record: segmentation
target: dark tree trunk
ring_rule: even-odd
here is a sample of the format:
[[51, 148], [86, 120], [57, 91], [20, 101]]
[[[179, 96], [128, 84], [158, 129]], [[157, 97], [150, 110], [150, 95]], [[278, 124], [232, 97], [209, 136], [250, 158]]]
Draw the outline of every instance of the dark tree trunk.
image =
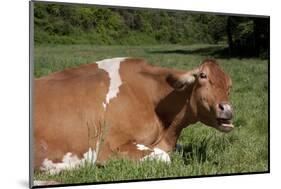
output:
[[254, 19], [254, 50], [255, 56], [260, 56], [260, 27], [262, 27], [259, 22], [259, 19]]
[[232, 22], [232, 18], [229, 16], [227, 19], [226, 31], [227, 33], [227, 38], [229, 50], [230, 55], [232, 52], [234, 47], [233, 46], [232, 30], [233, 25]]

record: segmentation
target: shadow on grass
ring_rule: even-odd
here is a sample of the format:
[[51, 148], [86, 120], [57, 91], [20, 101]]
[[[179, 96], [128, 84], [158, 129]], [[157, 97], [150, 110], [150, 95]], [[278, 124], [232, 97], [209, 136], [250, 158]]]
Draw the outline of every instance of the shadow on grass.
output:
[[188, 145], [178, 145], [177, 143], [176, 151], [181, 153], [184, 161], [184, 164], [190, 164], [193, 162], [191, 161], [196, 161], [202, 163], [206, 161], [207, 159], [207, 150], [208, 146], [207, 141], [206, 143], [204, 139], [200, 145], [186, 144]]
[[162, 54], [171, 54], [190, 55], [198, 55], [216, 58], [222, 59], [237, 58], [241, 59], [242, 58], [251, 58], [255, 57], [253, 53], [249, 51], [234, 51], [230, 52], [229, 48], [225, 46], [221, 45], [217, 45], [219, 46], [211, 46], [203, 47], [195, 49], [189, 49], [191, 50], [186, 49], [182, 49], [164, 50], [160, 50], [150, 51], [147, 53]]
[[226, 149], [231, 147], [233, 143], [238, 140], [237, 135], [232, 135], [228, 137], [212, 135], [208, 135], [208, 136], [202, 138], [198, 140], [192, 142], [188, 144], [182, 145], [177, 144], [176, 147], [176, 152], [179, 152], [183, 158], [185, 165], [192, 164], [195, 162], [200, 163], [210, 162], [215, 165], [219, 164], [213, 156], [224, 152]]

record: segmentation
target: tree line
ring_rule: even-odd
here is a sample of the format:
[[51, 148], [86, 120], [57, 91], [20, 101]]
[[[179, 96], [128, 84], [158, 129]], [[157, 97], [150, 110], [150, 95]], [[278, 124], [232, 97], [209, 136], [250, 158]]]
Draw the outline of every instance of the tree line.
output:
[[209, 44], [228, 43], [230, 53], [248, 53], [256, 56], [260, 56], [267, 52], [269, 47], [269, 18], [264, 18], [246, 17], [196, 13], [180, 11], [115, 8], [108, 8], [102, 7], [44, 3], [36, 2], [34, 8], [35, 44], [49, 43], [62, 44], [85, 44], [108, 45], [129, 45], [162, 44], [180, 44], [187, 45], [197, 43], [205, 43]]

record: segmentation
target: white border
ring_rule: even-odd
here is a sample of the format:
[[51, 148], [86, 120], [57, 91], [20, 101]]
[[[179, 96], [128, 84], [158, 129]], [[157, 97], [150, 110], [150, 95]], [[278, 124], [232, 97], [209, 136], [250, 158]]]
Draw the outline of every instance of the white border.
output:
[[[7, 1], [1, 2], [0, 12], [1, 26], [0, 34], [1, 40], [1, 55], [0, 80], [1, 84], [0, 101], [0, 152], [0, 160], [1, 164], [0, 168], [1, 188], [28, 188], [28, 124], [29, 104], [28, 100], [29, 94], [29, 65], [28, 60], [29, 56], [28, 51], [29, 37], [28, 8], [28, 0]], [[102, 185], [82, 186], [77, 188], [136, 188], [201, 188], [225, 188], [229, 189], [246, 188], [264, 188], [272, 186], [280, 186], [280, 156], [280, 142], [281, 127], [279, 123], [280, 111], [281, 81], [280, 77], [281, 63], [279, 55], [281, 51], [280, 44], [280, 37], [281, 33], [280, 22], [281, 19], [279, 2], [275, 0], [257, 0], [253, 1], [237, 0], [172, 0], [174, 1], [155, 0], [67, 0], [67, 2], [73, 2], [112, 5], [143, 7], [163, 8], [183, 10], [195, 10], [199, 11], [256, 14], [267, 15], [271, 15], [271, 105], [271, 174], [239, 176], [202, 178], [177, 180], [113, 184]]]

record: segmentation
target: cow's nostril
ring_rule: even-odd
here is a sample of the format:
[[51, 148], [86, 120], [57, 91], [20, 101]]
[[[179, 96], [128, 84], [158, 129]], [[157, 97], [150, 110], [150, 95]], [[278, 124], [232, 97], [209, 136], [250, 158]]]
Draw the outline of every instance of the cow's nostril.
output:
[[220, 118], [231, 119], [232, 119], [233, 115], [233, 113], [232, 108], [230, 104], [225, 102], [220, 103], [218, 104], [219, 116]]
[[224, 111], [224, 104], [220, 103], [219, 102], [219, 106], [218, 104], [220, 110], [223, 111]]

